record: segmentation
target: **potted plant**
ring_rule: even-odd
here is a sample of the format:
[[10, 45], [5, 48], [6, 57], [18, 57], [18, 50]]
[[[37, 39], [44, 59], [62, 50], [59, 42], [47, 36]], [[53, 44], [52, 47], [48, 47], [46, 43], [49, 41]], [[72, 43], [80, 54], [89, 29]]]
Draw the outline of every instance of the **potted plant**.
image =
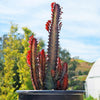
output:
[[30, 49], [28, 52], [27, 58], [27, 62], [30, 68], [31, 72], [31, 77], [32, 83], [34, 90], [20, 90], [16, 91], [19, 93], [19, 100], [42, 100], [46, 99], [51, 100], [83, 100], [83, 91], [70, 91], [66, 90], [68, 87], [68, 76], [67, 69], [68, 71], [68, 66], [66, 62], [62, 64], [62, 62], [60, 58], [58, 57], [59, 41], [59, 33], [61, 29], [62, 23], [63, 22], [60, 22], [61, 17], [60, 17], [62, 13], [60, 5], [54, 2], [52, 3], [51, 4], [51, 9], [52, 13], [51, 16], [51, 20], [48, 20], [46, 24], [46, 29], [49, 33], [49, 40], [48, 45], [47, 56], [44, 50], [42, 50], [39, 52], [38, 53], [37, 43], [37, 39], [32, 35], [29, 39]]

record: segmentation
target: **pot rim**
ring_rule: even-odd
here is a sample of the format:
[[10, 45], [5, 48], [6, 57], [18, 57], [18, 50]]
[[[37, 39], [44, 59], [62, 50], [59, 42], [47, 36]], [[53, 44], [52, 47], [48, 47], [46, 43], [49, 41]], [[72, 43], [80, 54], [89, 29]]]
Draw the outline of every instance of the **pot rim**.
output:
[[34, 95], [83, 95], [84, 92], [85, 94], [85, 91], [83, 90], [17, 90], [16, 92], [20, 94]]

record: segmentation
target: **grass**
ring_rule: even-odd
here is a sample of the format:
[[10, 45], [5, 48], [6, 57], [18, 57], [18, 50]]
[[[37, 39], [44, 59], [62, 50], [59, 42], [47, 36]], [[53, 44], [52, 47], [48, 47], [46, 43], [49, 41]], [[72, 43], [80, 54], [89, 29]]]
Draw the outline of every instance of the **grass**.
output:
[[79, 70], [83, 72], [85, 71], [89, 71], [91, 68], [93, 64], [93, 63], [88, 62], [80, 59], [76, 59], [76, 60], [79, 64], [77, 66], [76, 71], [80, 71]]
[[85, 81], [87, 76], [88, 75], [83, 75], [76, 77], [81, 81]]
[[80, 59], [76, 59], [76, 61], [80, 62], [78, 63], [87, 62], [85, 61]]

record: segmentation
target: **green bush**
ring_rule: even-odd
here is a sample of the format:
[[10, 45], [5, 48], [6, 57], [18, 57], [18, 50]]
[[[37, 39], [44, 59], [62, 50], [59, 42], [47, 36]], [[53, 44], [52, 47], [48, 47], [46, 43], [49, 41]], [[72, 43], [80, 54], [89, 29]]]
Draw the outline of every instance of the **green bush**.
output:
[[88, 97], [83, 99], [86, 100], [98, 100], [96, 99], [95, 99], [91, 96]]

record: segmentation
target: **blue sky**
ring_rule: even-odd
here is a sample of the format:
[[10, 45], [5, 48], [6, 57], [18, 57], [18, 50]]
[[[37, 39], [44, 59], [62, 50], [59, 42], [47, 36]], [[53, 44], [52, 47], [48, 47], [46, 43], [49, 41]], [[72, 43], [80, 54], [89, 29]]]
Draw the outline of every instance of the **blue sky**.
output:
[[63, 7], [62, 11], [64, 12], [62, 16], [62, 21], [63, 25], [60, 34], [60, 43], [61, 47], [66, 49], [70, 52], [72, 57], [77, 56], [81, 59], [92, 62], [99, 58], [100, 58], [100, 0], [0, 0], [0, 36], [2, 36], [4, 34], [9, 32], [10, 26], [11, 25], [10, 22], [17, 24], [18, 24], [19, 30], [19, 32], [23, 34], [23, 32], [21, 28], [25, 26], [31, 29], [36, 35], [36, 37], [40, 38], [40, 36], [45, 42], [47, 45], [48, 37], [48, 33], [45, 29], [45, 24], [47, 20], [51, 19], [51, 10], [50, 6], [51, 2], [55, 2], [54, 1], [58, 3]]

